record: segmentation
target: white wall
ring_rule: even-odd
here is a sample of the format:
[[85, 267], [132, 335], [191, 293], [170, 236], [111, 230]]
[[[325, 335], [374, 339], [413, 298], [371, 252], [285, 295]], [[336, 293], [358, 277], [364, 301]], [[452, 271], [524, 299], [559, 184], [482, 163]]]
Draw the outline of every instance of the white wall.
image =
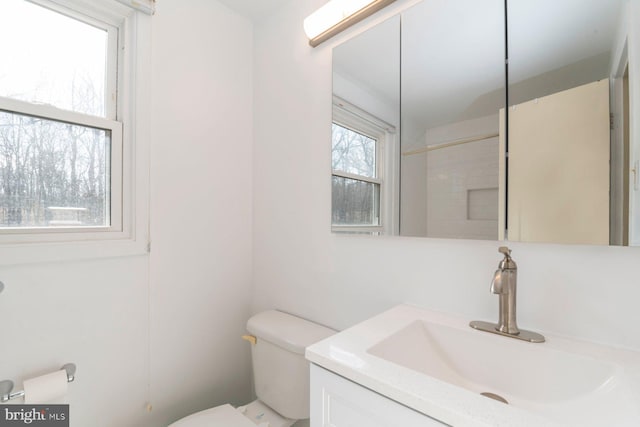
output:
[[[320, 0], [296, 0], [255, 29], [254, 252], [254, 311], [275, 307], [301, 315], [336, 328], [344, 328], [401, 302], [462, 314], [471, 319], [496, 319], [498, 301], [489, 291], [490, 279], [500, 259], [496, 242], [408, 238], [339, 236], [330, 234], [330, 185], [331, 47], [372, 23], [371, 19], [315, 49], [308, 47], [302, 28], [303, 19], [319, 6]], [[637, 303], [640, 299], [639, 266], [640, 248], [628, 248], [509, 243], [519, 267], [519, 324], [524, 328], [572, 336], [640, 350], [640, 336], [637, 332]], [[372, 20], [377, 22], [413, 2], [400, 0]]]
[[69, 386], [69, 393], [64, 402], [71, 404], [71, 425], [77, 427], [89, 426], [141, 425], [147, 393], [146, 387], [148, 367], [148, 317], [147, 256], [90, 261], [27, 265], [0, 268], [0, 276], [6, 287], [0, 298], [0, 311], [3, 321], [0, 338], [3, 344], [0, 359], [0, 377], [16, 382], [16, 391], [22, 389], [22, 380], [58, 369], [66, 362], [75, 362], [78, 368], [76, 381]]
[[[13, 379], [20, 390], [23, 379], [59, 368], [65, 362], [76, 362], [79, 371], [65, 401], [71, 405], [71, 425], [75, 427], [162, 426], [194, 411], [226, 402], [245, 403], [251, 396], [249, 347], [240, 339], [249, 310], [251, 284], [252, 196], [252, 23], [212, 0], [161, 0], [152, 19], [153, 41], [152, 79], [153, 101], [152, 121], [151, 220], [152, 255], [147, 256], [0, 267], [0, 278], [7, 286], [0, 299], [2, 353], [0, 357], [0, 379]], [[151, 414], [146, 411], [147, 401], [154, 405]]]
[[[428, 167], [427, 169], [428, 156], [427, 152], [415, 153], [417, 154], [402, 155], [400, 172], [401, 176], [400, 221], [401, 232], [403, 236], [411, 236], [416, 237], [427, 236], [427, 215], [428, 207], [427, 203], [428, 195], [427, 189], [428, 175]], [[402, 152], [407, 153], [408, 149]]]
[[153, 75], [152, 191], [151, 220], [152, 249], [150, 262], [151, 298], [151, 399], [156, 409], [152, 425], [163, 425], [196, 410], [227, 402], [243, 405], [251, 396], [249, 346], [239, 338], [245, 331], [251, 285], [252, 194], [252, 27], [249, 20], [239, 16], [217, 2], [209, 0], [162, 0], [153, 19]]

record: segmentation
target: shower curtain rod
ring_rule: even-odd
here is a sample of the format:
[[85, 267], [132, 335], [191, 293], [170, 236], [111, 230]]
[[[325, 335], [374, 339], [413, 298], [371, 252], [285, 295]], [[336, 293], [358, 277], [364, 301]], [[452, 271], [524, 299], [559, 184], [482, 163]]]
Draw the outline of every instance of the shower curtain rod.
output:
[[479, 135], [477, 136], [454, 140], [442, 143], [430, 145], [421, 148], [406, 152], [403, 152], [402, 155], [405, 156], [413, 155], [435, 150], [464, 144], [494, 138], [500, 135], [497, 133], [493, 133], [491, 134]]

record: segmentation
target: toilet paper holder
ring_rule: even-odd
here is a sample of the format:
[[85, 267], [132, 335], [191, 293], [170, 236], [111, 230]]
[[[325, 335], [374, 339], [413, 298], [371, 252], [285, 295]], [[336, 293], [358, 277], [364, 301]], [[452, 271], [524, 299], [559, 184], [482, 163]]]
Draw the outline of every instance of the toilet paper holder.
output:
[[[14, 385], [13, 381], [9, 380], [0, 381], [0, 402], [6, 402], [10, 400], [22, 397], [25, 395], [25, 391], [20, 391], [12, 393]], [[74, 363], [68, 363], [63, 365], [61, 369], [66, 371], [67, 379], [68, 382], [72, 382], [75, 380], [76, 366]]]

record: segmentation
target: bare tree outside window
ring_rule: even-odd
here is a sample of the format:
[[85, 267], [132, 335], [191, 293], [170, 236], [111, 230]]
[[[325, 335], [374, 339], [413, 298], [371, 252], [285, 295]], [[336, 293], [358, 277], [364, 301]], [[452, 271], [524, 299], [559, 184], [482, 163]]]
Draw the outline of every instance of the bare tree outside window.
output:
[[103, 226], [109, 223], [108, 209], [109, 179], [108, 181], [110, 136], [107, 131], [0, 111], [0, 227], [93, 226]]
[[332, 168], [339, 171], [374, 178], [376, 175], [376, 140], [360, 133], [334, 123], [332, 126]]

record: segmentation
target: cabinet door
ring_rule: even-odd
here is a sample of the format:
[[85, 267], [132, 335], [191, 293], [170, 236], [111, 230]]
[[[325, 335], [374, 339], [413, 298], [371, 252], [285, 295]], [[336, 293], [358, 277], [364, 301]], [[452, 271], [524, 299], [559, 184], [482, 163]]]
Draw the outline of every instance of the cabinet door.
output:
[[437, 427], [441, 427], [445, 425], [425, 415], [415, 411], [370, 390], [315, 365], [311, 365], [311, 427]]

